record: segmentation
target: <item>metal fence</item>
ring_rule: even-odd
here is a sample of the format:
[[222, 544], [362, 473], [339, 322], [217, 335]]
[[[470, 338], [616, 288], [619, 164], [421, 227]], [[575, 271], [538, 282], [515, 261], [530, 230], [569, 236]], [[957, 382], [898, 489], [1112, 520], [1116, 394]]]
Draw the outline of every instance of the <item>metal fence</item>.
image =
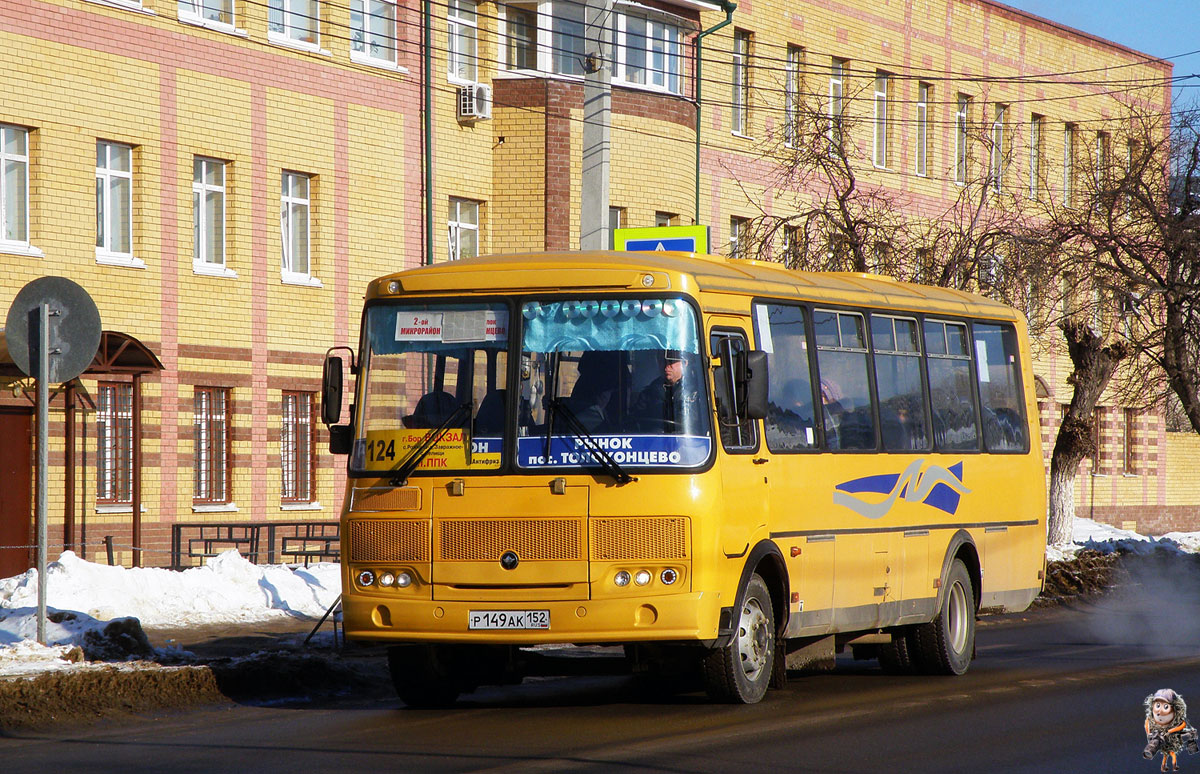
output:
[[205, 559], [213, 557], [231, 548], [237, 548], [243, 557], [256, 564], [290, 563], [307, 565], [315, 561], [340, 561], [340, 535], [338, 522], [310, 522], [237, 523], [176, 523], [172, 527], [171, 569], [179, 570], [202, 565]]

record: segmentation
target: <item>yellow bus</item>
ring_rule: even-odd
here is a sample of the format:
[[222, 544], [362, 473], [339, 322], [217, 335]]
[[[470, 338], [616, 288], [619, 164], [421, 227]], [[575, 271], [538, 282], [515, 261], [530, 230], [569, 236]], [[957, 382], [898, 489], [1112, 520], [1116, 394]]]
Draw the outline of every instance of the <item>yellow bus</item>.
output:
[[1027, 334], [1021, 314], [984, 297], [865, 274], [793, 272], [777, 264], [682, 253], [582, 252], [490, 256], [402, 271], [369, 283], [348, 424], [336, 425], [343, 412], [341, 356], [327, 355], [322, 410], [333, 452], [348, 454], [349, 479], [342, 518], [343, 620], [347, 639], [387, 644], [396, 691], [410, 705], [444, 705], [480, 685], [518, 681], [532, 646], [558, 643], [623, 645], [636, 671], [692, 670], [715, 700], [751, 703], [785, 680], [789, 659], [825, 647], [877, 658], [887, 670], [962, 674], [973, 657], [978, 612], [1026, 609], [1043, 585], [1045, 534], [1044, 476]]

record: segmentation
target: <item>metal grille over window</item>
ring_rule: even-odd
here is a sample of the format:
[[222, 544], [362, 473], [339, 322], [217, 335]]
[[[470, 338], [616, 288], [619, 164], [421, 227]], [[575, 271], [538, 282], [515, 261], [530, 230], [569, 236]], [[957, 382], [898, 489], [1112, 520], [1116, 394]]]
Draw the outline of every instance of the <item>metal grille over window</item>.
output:
[[283, 395], [281, 439], [282, 500], [294, 502], [312, 502], [313, 464], [313, 396], [309, 393], [288, 392]]
[[220, 388], [202, 388], [195, 391], [194, 402], [195, 457], [194, 466], [194, 499], [199, 502], [216, 503], [225, 503], [229, 501], [227, 477], [228, 471], [228, 391]]
[[131, 504], [132, 455], [132, 386], [127, 384], [101, 384], [99, 388], [96, 422], [97, 442], [97, 478], [96, 493], [97, 501], [104, 504]]

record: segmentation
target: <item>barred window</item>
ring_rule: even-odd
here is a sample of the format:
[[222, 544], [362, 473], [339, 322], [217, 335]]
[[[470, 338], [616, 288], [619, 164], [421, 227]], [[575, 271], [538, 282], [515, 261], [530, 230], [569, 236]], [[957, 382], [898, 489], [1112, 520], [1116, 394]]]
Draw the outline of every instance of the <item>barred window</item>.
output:
[[194, 501], [204, 503], [230, 503], [228, 480], [229, 476], [229, 390], [224, 388], [196, 388], [194, 395], [194, 422], [195, 444], [194, 477]]
[[314, 403], [312, 393], [298, 392], [283, 392], [280, 450], [282, 478], [281, 489], [281, 499], [286, 502], [313, 502], [314, 455], [313, 434], [314, 426], [313, 409]]
[[131, 384], [101, 383], [99, 387], [96, 424], [97, 430], [97, 503], [110, 505], [127, 505], [132, 503], [132, 388]]

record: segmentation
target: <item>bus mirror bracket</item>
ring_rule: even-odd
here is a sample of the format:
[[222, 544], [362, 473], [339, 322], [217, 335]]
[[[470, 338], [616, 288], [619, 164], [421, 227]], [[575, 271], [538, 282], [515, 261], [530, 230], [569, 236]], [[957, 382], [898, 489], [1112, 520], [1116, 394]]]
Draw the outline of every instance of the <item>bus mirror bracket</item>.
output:
[[331, 425], [328, 427], [329, 435], [329, 450], [331, 454], [338, 455], [345, 455], [350, 453], [352, 445], [352, 425]]
[[749, 420], [764, 419], [767, 415], [769, 379], [768, 379], [767, 352], [760, 350], [754, 350], [739, 354], [737, 361], [737, 372], [745, 402], [744, 407], [744, 416]]

